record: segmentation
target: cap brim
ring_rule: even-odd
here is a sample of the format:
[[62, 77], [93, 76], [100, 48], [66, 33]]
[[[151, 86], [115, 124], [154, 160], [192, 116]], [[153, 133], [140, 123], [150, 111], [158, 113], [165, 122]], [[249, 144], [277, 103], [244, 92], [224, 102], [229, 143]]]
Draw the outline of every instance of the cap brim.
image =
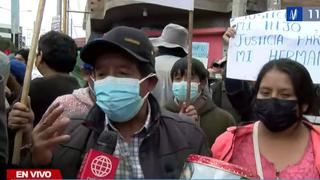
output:
[[188, 54], [188, 52], [187, 48], [185, 48], [179, 45], [166, 42], [161, 38], [160, 37], [158, 38], [150, 38], [150, 40], [153, 45], [153, 46], [158, 47], [174, 48], [180, 48], [184, 50], [186, 54], [187, 52]]
[[143, 62], [150, 62], [150, 60], [144, 58], [138, 55], [129, 49], [126, 48], [114, 42], [100, 38], [90, 42], [82, 48], [80, 55], [80, 57], [84, 62], [93, 66], [94, 66], [95, 62], [100, 55], [109, 53], [114, 52], [115, 49], [123, 50], [124, 51], [132, 56], [138, 60], [142, 61]]

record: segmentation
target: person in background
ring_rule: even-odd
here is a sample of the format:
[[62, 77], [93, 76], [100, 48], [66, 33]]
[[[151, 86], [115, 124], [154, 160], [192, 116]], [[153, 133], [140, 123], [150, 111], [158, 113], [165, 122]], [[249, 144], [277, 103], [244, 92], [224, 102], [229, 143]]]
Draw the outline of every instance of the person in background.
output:
[[158, 83], [156, 87], [152, 93], [158, 101], [161, 107], [165, 106], [166, 102], [173, 98], [172, 90], [172, 86], [170, 76], [170, 71], [174, 63], [179, 59], [186, 56], [188, 52], [188, 30], [180, 25], [170, 23], [163, 30], [161, 36], [157, 38], [151, 39], [152, 44], [158, 49], [158, 53], [156, 59], [155, 66], [157, 75], [159, 79]]
[[19, 61], [24, 62], [22, 63], [27, 64], [29, 52], [29, 49], [25, 48], [21, 49], [15, 53], [15, 57], [14, 58]]
[[86, 82], [86, 86], [83, 88], [78, 89], [74, 90], [72, 94], [68, 94], [57, 97], [53, 103], [50, 105], [53, 106], [56, 104], [60, 104], [60, 105], [64, 110], [59, 119], [61, 119], [64, 117], [73, 118], [86, 117], [91, 109], [94, 105], [95, 104], [94, 83], [94, 71], [93, 66], [87, 63], [84, 63], [81, 68], [81, 74], [83, 78]]
[[212, 148], [213, 157], [225, 161], [242, 166], [249, 169], [253, 172], [257, 172], [262, 179], [320, 179], [320, 129], [307, 121], [302, 114], [309, 113], [312, 109], [315, 94], [312, 80], [308, 71], [304, 66], [290, 59], [280, 59], [271, 61], [263, 66], [259, 74], [255, 85], [254, 94], [254, 100], [251, 109], [254, 119], [256, 123], [229, 129], [225, 133], [218, 137]]
[[[0, 51], [0, 74], [3, 78], [3, 82], [5, 90], [5, 93], [6, 97], [11, 93], [10, 89], [7, 86], [8, 81], [10, 74], [10, 62], [8, 56]], [[6, 112], [8, 109], [9, 111], [10, 105], [7, 100], [7, 98], [5, 98], [5, 102]]]
[[21, 84], [20, 84], [12, 73], [10, 73], [7, 83], [6, 92], [6, 98], [10, 106], [14, 104], [13, 103], [17, 102], [21, 96], [22, 87]]
[[[224, 81], [226, 92], [229, 100], [232, 106], [237, 112], [240, 116], [239, 118], [240, 120], [240, 124], [244, 124], [249, 123], [254, 120], [253, 119], [251, 111], [251, 105], [254, 98], [253, 91], [254, 87], [253, 85], [254, 83], [242, 80], [233, 79], [227, 78], [225, 78]], [[236, 31], [233, 27], [229, 27], [225, 33], [224, 32], [223, 38], [226, 43], [229, 43], [229, 39], [234, 37], [236, 35]]]
[[5, 90], [9, 73], [9, 60], [7, 56], [4, 53], [0, 52], [0, 165], [5, 165], [8, 161], [8, 143], [7, 124], [7, 114], [9, 106], [5, 94]]
[[5, 38], [1, 36], [0, 37], [0, 51], [4, 53], [4, 54], [8, 56], [12, 53], [10, 52], [14, 52], [15, 50], [15, 48], [13, 42], [12, 43], [11, 39]]
[[51, 31], [40, 37], [39, 41], [37, 57], [35, 64], [37, 68], [44, 77], [35, 79], [31, 81], [29, 95], [31, 99], [31, 106], [34, 111], [35, 116], [34, 125], [38, 123], [44, 113], [47, 109], [57, 97], [66, 94], [72, 93], [74, 89], [78, 89], [79, 85], [76, 79], [68, 74], [74, 69], [76, 63], [77, 53], [77, 47], [74, 40], [72, 38], [65, 34], [53, 31]]
[[[44, 77], [35, 79], [31, 81], [29, 94], [31, 102], [27, 105], [20, 103], [15, 103], [10, 111], [8, 121], [8, 126], [14, 136], [14, 132], [22, 129], [24, 132], [24, 146], [28, 147], [31, 142], [31, 133], [32, 127], [30, 127], [30, 123], [35, 127], [47, 109], [57, 97], [65, 94], [69, 94], [73, 92], [73, 90], [79, 88], [77, 80], [69, 75], [75, 66], [77, 54], [77, 48], [73, 39], [65, 34], [53, 31], [50, 31], [39, 38], [38, 51], [35, 64], [38, 69]], [[13, 141], [13, 137], [9, 141]], [[13, 142], [9, 143], [13, 146]]]
[[71, 75], [72, 76], [76, 78], [81, 88], [82, 87], [86, 87], [87, 83], [87, 82], [84, 78], [83, 74], [82, 73], [83, 64], [84, 64], [80, 57], [80, 54], [81, 48], [78, 48], [77, 57], [77, 61], [75, 66], [72, 72], [70, 73]]
[[7, 85], [10, 91], [10, 92], [7, 93], [7, 98], [11, 106], [13, 104], [11, 103], [18, 101], [20, 97], [24, 79], [25, 74], [26, 70], [26, 64], [25, 57], [27, 60], [29, 51], [28, 49], [20, 49], [15, 55], [15, 57], [12, 57], [10, 60], [10, 76], [9, 76]]
[[92, 74], [94, 69], [91, 65], [87, 63], [83, 63], [80, 69], [80, 73], [85, 82], [84, 88], [85, 87], [92, 86], [90, 87], [91, 89], [93, 84], [92, 80], [92, 76], [94, 74]]
[[[209, 144], [212, 145], [215, 140], [221, 133], [225, 132], [228, 127], [235, 125], [235, 121], [232, 115], [215, 105], [211, 98], [211, 96], [207, 96], [204, 92], [207, 85], [208, 77], [208, 72], [201, 61], [194, 59], [192, 61], [192, 67], [191, 92], [191, 101], [190, 105], [186, 107], [185, 102], [186, 104], [187, 78], [187, 70], [188, 62], [186, 57], [177, 61], [173, 66], [171, 70], [170, 74], [172, 81], [172, 89], [174, 98], [170, 99], [166, 105], [166, 109], [172, 112], [178, 113], [180, 112], [192, 117], [194, 120], [199, 122], [200, 126], [206, 134], [209, 140]], [[196, 110], [194, 114], [194, 109]]]
[[[57, 97], [49, 107], [48, 109], [52, 109], [57, 103], [63, 108], [63, 112], [57, 119], [59, 121], [66, 117], [71, 118], [78, 118], [82, 119], [82, 118], [87, 116], [89, 112], [95, 103], [95, 97], [93, 87], [93, 81], [92, 76], [93, 71], [92, 66], [87, 64], [85, 67], [89, 74], [87, 79], [86, 75], [84, 78], [88, 80], [88, 86], [84, 88], [75, 89], [72, 94], [68, 94]], [[23, 144], [24, 147], [28, 147], [28, 144], [31, 140], [26, 137], [31, 137], [32, 130], [34, 118], [34, 114], [31, 108], [29, 110], [25, 109], [25, 106], [19, 103], [16, 103], [12, 110], [9, 114], [9, 126], [16, 130], [17, 126], [24, 130], [25, 138]], [[23, 121], [17, 121], [16, 118], [23, 119]], [[9, 145], [13, 148], [13, 143]], [[13, 137], [14, 134], [9, 136]], [[8, 132], [11, 134], [11, 131]], [[10, 157], [12, 156], [10, 153]]]
[[6, 128], [7, 120], [6, 110], [5, 99], [5, 89], [4, 78], [0, 73], [0, 167], [1, 165], [0, 173], [0, 177], [1, 179], [5, 179], [4, 175], [2, 174], [5, 174], [5, 168], [8, 161], [8, 145], [7, 126]]
[[52, 167], [60, 169], [64, 178], [76, 178], [83, 157], [87, 150], [94, 147], [97, 142], [97, 138], [102, 131], [113, 131], [119, 135], [113, 155], [119, 157], [120, 161], [115, 178], [179, 178], [185, 161], [189, 154], [209, 155], [206, 139], [201, 129], [197, 126], [187, 117], [167, 112], [162, 113], [156, 99], [150, 94], [157, 82], [154, 65], [155, 64], [153, 46], [149, 40], [142, 31], [124, 26], [120, 26], [111, 30], [101, 38], [88, 43], [81, 52], [81, 59], [94, 67], [94, 90], [96, 98], [96, 103], [86, 118], [69, 120], [68, 118], [57, 119], [64, 110], [59, 104], [50, 107], [37, 126], [33, 129], [33, 147], [30, 155], [24, 162], [23, 167]]
[[222, 76], [224, 72], [226, 64], [226, 59], [227, 61], [226, 57], [221, 58], [223, 59], [214, 60], [212, 64], [209, 68], [208, 70], [209, 72], [210, 77], [214, 78], [212, 79], [218, 79], [216, 80], [222, 79]]
[[227, 59], [225, 56], [224, 58], [218, 61], [213, 63], [213, 67], [211, 72], [215, 74], [215, 78], [216, 78], [215, 82], [210, 84], [210, 88], [212, 93], [212, 99], [215, 104], [219, 107], [228, 112], [234, 117], [237, 123], [241, 122], [241, 117], [239, 113], [238, 113], [236, 109], [234, 109], [230, 101], [229, 100], [225, 85], [226, 73], [226, 69]]
[[20, 85], [21, 87], [23, 84], [26, 68], [26, 64], [23, 62], [15, 59], [11, 59], [10, 62], [10, 71], [13, 76]]

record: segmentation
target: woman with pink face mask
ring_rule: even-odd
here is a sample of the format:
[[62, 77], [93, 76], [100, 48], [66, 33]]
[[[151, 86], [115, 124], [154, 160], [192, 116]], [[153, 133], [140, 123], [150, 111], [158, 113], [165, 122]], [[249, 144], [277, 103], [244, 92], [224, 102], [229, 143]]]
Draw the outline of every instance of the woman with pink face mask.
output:
[[264, 66], [259, 74], [255, 85], [254, 98], [251, 109], [251, 112], [256, 122], [248, 125], [235, 128], [229, 128], [227, 132], [218, 137], [212, 148], [213, 157], [222, 160], [250, 169], [258, 174], [261, 178], [270, 179], [320, 179], [320, 129], [307, 121], [302, 115], [311, 112], [314, 98], [314, 89], [312, 80], [306, 68], [302, 65], [294, 61], [288, 59], [272, 60]]

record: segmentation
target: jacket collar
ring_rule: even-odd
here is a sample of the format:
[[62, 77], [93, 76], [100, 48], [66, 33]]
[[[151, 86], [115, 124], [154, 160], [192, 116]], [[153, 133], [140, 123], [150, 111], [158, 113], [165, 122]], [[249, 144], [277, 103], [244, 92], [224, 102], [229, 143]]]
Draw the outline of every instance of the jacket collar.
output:
[[194, 105], [195, 106], [197, 110], [199, 115], [201, 115], [213, 110], [217, 107], [212, 100], [212, 98], [207, 96], [208, 95], [202, 95], [200, 99], [195, 102]]

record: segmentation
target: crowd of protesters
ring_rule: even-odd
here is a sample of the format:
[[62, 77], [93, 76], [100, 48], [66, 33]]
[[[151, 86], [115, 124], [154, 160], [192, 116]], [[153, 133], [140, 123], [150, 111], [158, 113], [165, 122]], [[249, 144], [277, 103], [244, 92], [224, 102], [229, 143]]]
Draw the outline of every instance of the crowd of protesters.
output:
[[[20, 103], [21, 93], [28, 60], [29, 49], [22, 49], [10, 56], [0, 53], [0, 163], [10, 166], [14, 145], [14, 134], [21, 129], [23, 134], [20, 168], [55, 168], [60, 169], [64, 178], [76, 178], [85, 153], [91, 148], [96, 147], [99, 135], [105, 131], [112, 131], [118, 135], [113, 155], [121, 159], [115, 177], [119, 179], [128, 178], [179, 178], [186, 160], [190, 154], [197, 154], [214, 158], [246, 168], [263, 178], [306, 179], [320, 179], [320, 128], [306, 119], [304, 114], [320, 116], [320, 87], [313, 83], [309, 73], [303, 65], [289, 59], [276, 59], [264, 65], [255, 82], [231, 79], [225, 76], [227, 57], [216, 61], [207, 69], [200, 60], [191, 58], [190, 102], [187, 97], [188, 41], [188, 30], [177, 24], [168, 24], [163, 30], [161, 36], [156, 38], [148, 38], [141, 30], [124, 26], [115, 27], [100, 38], [88, 42], [80, 51], [71, 37], [59, 32], [50, 31], [40, 37], [36, 54], [35, 66], [42, 76], [31, 81], [28, 101], [27, 105]], [[238, 35], [233, 28], [228, 28], [223, 37], [226, 42]], [[71, 73], [77, 65], [80, 70], [82, 86]], [[77, 64], [79, 58], [81, 65]]]

